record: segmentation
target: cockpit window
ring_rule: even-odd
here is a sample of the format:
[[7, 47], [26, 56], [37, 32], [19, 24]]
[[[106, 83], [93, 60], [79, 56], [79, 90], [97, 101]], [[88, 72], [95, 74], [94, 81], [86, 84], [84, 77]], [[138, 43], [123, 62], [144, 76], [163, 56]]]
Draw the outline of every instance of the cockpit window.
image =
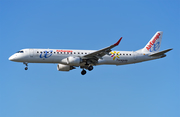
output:
[[18, 53], [24, 53], [24, 51], [17, 51], [19, 52], [15, 52]]

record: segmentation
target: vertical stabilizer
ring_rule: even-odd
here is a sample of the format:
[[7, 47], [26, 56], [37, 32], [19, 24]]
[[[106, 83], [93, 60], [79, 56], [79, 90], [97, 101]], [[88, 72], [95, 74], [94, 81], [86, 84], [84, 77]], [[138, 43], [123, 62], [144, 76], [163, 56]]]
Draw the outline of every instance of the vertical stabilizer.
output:
[[152, 53], [157, 52], [160, 50], [160, 47], [163, 34], [163, 32], [161, 31], [160, 31], [156, 32], [156, 33], [147, 44], [142, 50], [142, 52], [148, 52], [146, 53], [150, 52], [154, 52]]

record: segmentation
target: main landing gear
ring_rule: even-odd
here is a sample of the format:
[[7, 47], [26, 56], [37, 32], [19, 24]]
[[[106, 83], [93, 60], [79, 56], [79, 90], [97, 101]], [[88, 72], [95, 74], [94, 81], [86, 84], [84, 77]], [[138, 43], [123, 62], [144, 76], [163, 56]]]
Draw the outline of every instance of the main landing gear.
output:
[[87, 74], [86, 73], [86, 70], [83, 69], [81, 73], [83, 75]]
[[26, 65], [25, 70], [28, 70], [28, 63], [26, 62], [24, 62], [22, 63]]
[[[94, 70], [93, 69], [93, 66], [91, 65], [86, 68], [87, 69], [90, 71]], [[81, 72], [82, 75], [85, 75], [87, 73], [85, 69], [84, 71], [84, 67], [83, 70]]]
[[91, 66], [88, 66], [88, 70], [91, 71], [93, 70], [93, 66], [89, 65]]

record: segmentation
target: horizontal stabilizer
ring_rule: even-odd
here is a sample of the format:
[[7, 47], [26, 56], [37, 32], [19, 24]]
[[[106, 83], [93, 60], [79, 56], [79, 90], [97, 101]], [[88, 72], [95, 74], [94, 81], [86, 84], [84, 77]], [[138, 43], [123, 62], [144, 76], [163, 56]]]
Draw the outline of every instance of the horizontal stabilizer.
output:
[[169, 51], [173, 49], [168, 49], [166, 50], [155, 53], [148, 55], [151, 56], [160, 56]]

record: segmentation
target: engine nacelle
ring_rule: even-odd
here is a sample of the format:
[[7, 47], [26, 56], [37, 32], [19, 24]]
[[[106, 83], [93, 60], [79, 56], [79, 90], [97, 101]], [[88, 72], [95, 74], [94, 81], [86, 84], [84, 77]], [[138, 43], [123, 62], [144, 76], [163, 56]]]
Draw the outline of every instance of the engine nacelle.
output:
[[61, 61], [64, 65], [65, 64], [73, 66], [79, 66], [82, 60], [80, 57], [75, 57], [69, 56], [71, 57], [66, 58]]
[[58, 64], [57, 66], [57, 70], [60, 71], [69, 71], [75, 68], [69, 65]]

